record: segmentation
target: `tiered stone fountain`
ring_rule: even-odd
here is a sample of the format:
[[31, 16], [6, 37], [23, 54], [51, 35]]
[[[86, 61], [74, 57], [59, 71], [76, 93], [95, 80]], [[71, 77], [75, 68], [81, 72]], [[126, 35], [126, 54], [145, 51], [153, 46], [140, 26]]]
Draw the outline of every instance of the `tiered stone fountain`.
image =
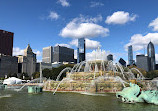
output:
[[[122, 90], [124, 87], [129, 86], [129, 81], [135, 81], [137, 80], [142, 81], [145, 79], [143, 75], [142, 75], [140, 71], [138, 71], [138, 78], [136, 77], [135, 76], [129, 68], [128, 70], [130, 71], [126, 72], [125, 72], [123, 67], [118, 63], [113, 63], [113, 61], [107, 61], [106, 56], [107, 58], [106, 52], [99, 49], [95, 51], [94, 60], [84, 61], [75, 65], [74, 66], [71, 70], [71, 68], [66, 68], [63, 70], [61, 72], [58, 76], [56, 80], [50, 80], [45, 82], [44, 85], [44, 90], [47, 91], [53, 91], [55, 95], [56, 90], [57, 91], [77, 92], [97, 92], [101, 93], [106, 92], [116, 92]], [[60, 76], [64, 73], [66, 73], [66, 77], [64, 78], [60, 81], [59, 80]], [[133, 69], [131, 70], [136, 70], [137, 72], [137, 69]]]

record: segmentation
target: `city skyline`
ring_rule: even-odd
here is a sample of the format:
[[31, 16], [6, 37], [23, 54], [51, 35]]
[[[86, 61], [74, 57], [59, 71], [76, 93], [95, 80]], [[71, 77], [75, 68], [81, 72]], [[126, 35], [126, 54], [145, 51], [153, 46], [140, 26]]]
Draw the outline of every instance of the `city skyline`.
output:
[[[112, 53], [117, 61], [120, 57], [125, 59], [127, 62], [128, 58], [126, 49], [128, 45], [133, 45], [134, 59], [136, 54], [144, 53], [144, 47], [147, 48], [147, 44], [151, 41], [153, 42], [155, 46], [156, 60], [158, 60], [157, 48], [158, 42], [158, 32], [158, 19], [157, 12], [158, 8], [156, 5], [158, 2], [154, 0], [150, 1], [142, 1], [144, 0], [136, 1], [122, 0], [118, 1], [108, 0], [105, 1], [101, 0], [99, 2], [95, 0], [80, 1], [78, 0], [73, 1], [71, 0], [62, 0], [66, 2], [62, 2], [61, 0], [48, 0], [46, 1], [38, 0], [38, 2], [29, 0], [28, 1], [14, 0], [15, 1], [8, 0], [4, 1], [2, 0], [0, 6], [0, 13], [1, 11], [0, 20], [0, 28], [3, 30], [9, 31], [14, 33], [14, 45], [13, 54], [16, 55], [23, 54], [23, 51], [28, 44], [31, 44], [33, 50], [37, 55], [38, 62], [42, 60], [42, 48], [44, 47], [60, 45], [66, 46], [75, 49], [75, 56], [77, 56], [77, 38], [86, 37], [86, 52], [89, 56], [92, 50], [98, 48], [96, 47], [100, 47], [108, 53]], [[86, 31], [82, 31], [86, 29]]]

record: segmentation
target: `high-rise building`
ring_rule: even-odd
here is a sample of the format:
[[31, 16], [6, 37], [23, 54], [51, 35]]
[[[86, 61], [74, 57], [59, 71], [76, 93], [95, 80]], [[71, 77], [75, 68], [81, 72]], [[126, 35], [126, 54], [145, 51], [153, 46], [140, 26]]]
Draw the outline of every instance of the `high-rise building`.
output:
[[74, 49], [69, 48], [62, 46], [58, 46], [60, 45], [54, 47], [53, 61], [54, 62], [74, 62]]
[[4, 55], [5, 54], [0, 54], [0, 77], [4, 77], [3, 78], [7, 75], [11, 75], [19, 73], [18, 72], [18, 58], [14, 56]]
[[124, 59], [120, 58], [119, 61], [119, 62], [122, 66], [126, 67], [126, 61]]
[[20, 55], [16, 57], [18, 57], [18, 61], [19, 65], [18, 67], [22, 69], [17, 69], [20, 71], [17, 73], [26, 73], [29, 75], [27, 76], [32, 76], [32, 75], [36, 70], [36, 60], [37, 62], [36, 58], [36, 54], [34, 53], [33, 52], [29, 44], [28, 45], [27, 47], [24, 51], [24, 56]]
[[47, 47], [43, 48], [43, 51], [42, 62], [49, 63], [53, 63], [53, 47], [51, 46], [49, 47]]
[[13, 48], [13, 39], [14, 33], [2, 30], [0, 30], [0, 53], [5, 55], [9, 55], [12, 56]]
[[149, 59], [147, 55], [146, 57], [143, 53], [142, 55], [136, 55], [136, 64], [138, 68], [141, 68], [147, 71], [149, 71]]
[[113, 61], [113, 55], [111, 54], [110, 53], [107, 57], [108, 62], [109, 61]]
[[149, 58], [149, 70], [155, 70], [155, 51], [154, 44], [151, 42], [150, 41], [147, 47], [147, 54]]
[[36, 64], [36, 72], [40, 72], [40, 70], [47, 69], [52, 69], [52, 63], [39, 62], [37, 63]]
[[128, 47], [128, 63], [129, 65], [133, 65], [134, 63], [133, 56], [133, 52], [132, 45], [131, 45], [129, 46]]
[[78, 43], [77, 56], [77, 63], [81, 63], [80, 62], [85, 60], [85, 51], [86, 53], [85, 44], [85, 38], [80, 38], [78, 39]]

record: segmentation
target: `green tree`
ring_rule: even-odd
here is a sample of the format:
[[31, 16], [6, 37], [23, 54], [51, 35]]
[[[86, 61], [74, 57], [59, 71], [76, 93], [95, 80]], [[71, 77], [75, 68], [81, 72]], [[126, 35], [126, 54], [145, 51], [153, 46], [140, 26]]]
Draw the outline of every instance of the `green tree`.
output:
[[49, 78], [52, 74], [51, 75], [51, 70], [50, 70], [46, 68], [46, 70], [45, 68], [42, 72], [43, 77]]
[[147, 72], [147, 73], [146, 77], [152, 79], [158, 77], [158, 70], [155, 70], [151, 71]]
[[10, 76], [12, 77], [16, 77], [17, 79], [17, 74], [15, 73]]
[[32, 75], [34, 79], [37, 78], [41, 77], [40, 76], [40, 72], [34, 72]]
[[[71, 68], [75, 65], [73, 64], [68, 64], [66, 65], [62, 65], [56, 68], [52, 68], [51, 70], [49, 69], [45, 69], [42, 71], [43, 77], [49, 78], [55, 80], [56, 80], [57, 77], [62, 70], [67, 67], [71, 67]], [[60, 80], [64, 78], [62, 77], [66, 77], [66, 72], [65, 72], [61, 75]]]

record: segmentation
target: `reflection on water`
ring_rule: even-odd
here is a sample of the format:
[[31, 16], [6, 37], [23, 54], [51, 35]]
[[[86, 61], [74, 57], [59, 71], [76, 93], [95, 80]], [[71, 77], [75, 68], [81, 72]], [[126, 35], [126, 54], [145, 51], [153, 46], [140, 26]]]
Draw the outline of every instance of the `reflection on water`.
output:
[[84, 93], [79, 93], [81, 94], [93, 96], [108, 96], [108, 94], [104, 94], [94, 93], [82, 92]]
[[0, 93], [0, 99], [3, 98], [7, 97], [11, 97], [11, 94], [1, 95]]
[[[157, 111], [158, 107], [158, 106], [150, 104], [142, 103], [130, 104], [126, 104], [121, 102], [116, 99], [115, 94], [100, 94], [103, 96], [101, 96], [98, 94], [89, 94], [92, 96], [86, 95], [88, 94], [70, 93], [56, 93], [56, 95], [52, 95], [54, 94], [50, 92], [44, 92], [41, 94], [28, 94], [27, 91], [18, 92], [12, 91], [0, 90], [0, 92], [1, 96], [6, 95], [8, 95], [8, 97], [6, 97], [0, 98], [0, 111], [83, 111], [81, 110], [86, 111]], [[9, 96], [10, 94], [10, 98]]]

